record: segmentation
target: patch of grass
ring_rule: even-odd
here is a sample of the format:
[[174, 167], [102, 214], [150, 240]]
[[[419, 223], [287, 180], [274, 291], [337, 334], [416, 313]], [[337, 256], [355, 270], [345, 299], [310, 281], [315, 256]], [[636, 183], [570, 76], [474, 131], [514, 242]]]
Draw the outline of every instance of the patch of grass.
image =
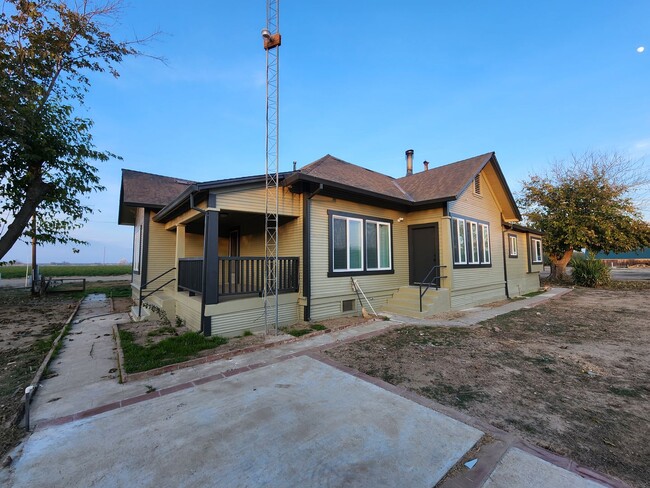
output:
[[313, 330], [319, 331], [328, 329], [327, 328], [327, 327], [321, 324], [314, 324], [309, 327]]
[[[130, 274], [132, 270], [131, 265], [44, 265], [40, 267], [40, 273], [44, 276], [48, 277], [53, 276], [59, 277], [74, 276], [110, 276]], [[26, 265], [19, 265], [17, 266], [4, 266], [0, 267], [0, 272], [5, 279], [12, 278], [24, 278]]]
[[630, 397], [641, 397], [641, 393], [638, 389], [620, 387], [610, 386], [609, 391], [614, 394], [619, 396]]
[[242, 335], [242, 337], [247, 337], [255, 335], [249, 330], [245, 330]]
[[219, 336], [205, 337], [195, 332], [190, 332], [177, 336], [164, 339], [158, 343], [142, 346], [134, 342], [134, 336], [130, 331], [118, 330], [124, 355], [124, 366], [127, 373], [133, 373], [152, 369], [189, 360], [198, 356], [201, 351], [215, 348], [227, 343], [227, 339]]
[[147, 336], [153, 337], [168, 334], [175, 335], [177, 331], [173, 328], [175, 327], [168, 326], [165, 326], [152, 330], [147, 333]]
[[538, 290], [540, 291], [536, 291], [524, 294], [523, 297], [528, 297], [528, 298], [540, 295], [546, 292], [546, 290]]

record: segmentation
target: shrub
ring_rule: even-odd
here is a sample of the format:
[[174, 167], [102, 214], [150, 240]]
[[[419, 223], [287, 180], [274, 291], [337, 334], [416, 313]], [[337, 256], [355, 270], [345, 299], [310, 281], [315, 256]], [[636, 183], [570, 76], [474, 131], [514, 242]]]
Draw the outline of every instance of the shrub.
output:
[[580, 286], [591, 287], [603, 286], [610, 283], [610, 271], [607, 265], [601, 260], [596, 258], [590, 253], [586, 258], [574, 261], [573, 268], [573, 278], [575, 283]]

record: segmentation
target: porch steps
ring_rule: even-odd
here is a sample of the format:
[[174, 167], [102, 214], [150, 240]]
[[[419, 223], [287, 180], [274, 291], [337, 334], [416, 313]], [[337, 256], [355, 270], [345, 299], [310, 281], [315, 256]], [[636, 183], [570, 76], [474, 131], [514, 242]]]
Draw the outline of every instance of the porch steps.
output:
[[422, 312], [419, 311], [419, 295], [420, 291], [418, 286], [406, 286], [400, 288], [387, 302], [383, 310], [386, 312], [417, 318], [423, 318], [437, 313], [444, 312], [449, 310], [448, 290], [444, 289], [437, 290], [430, 288], [422, 298]]
[[169, 318], [173, 319], [175, 315], [175, 302], [174, 298], [170, 296], [163, 291], [159, 291], [144, 299], [140, 318], [138, 315], [139, 307], [137, 303], [131, 308], [131, 316], [134, 321], [142, 321], [150, 319], [157, 319], [157, 315], [152, 317], [152, 311], [143, 305], [145, 304], [149, 304], [164, 310]]

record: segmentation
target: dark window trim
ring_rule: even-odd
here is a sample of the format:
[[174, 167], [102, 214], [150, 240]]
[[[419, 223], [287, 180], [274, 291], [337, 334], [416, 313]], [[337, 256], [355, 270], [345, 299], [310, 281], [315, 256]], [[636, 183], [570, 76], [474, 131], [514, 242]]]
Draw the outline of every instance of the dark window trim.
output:
[[[334, 277], [367, 276], [393, 274], [395, 273], [394, 266], [393, 225], [393, 220], [385, 218], [346, 212], [329, 209], [327, 210], [328, 218], [328, 270], [327, 277]], [[362, 220], [363, 244], [362, 254], [363, 258], [363, 270], [347, 271], [333, 271], [333, 245], [332, 224], [333, 216], [351, 218]], [[390, 251], [391, 265], [390, 269], [378, 270], [367, 270], [367, 255], [366, 244], [367, 240], [366, 231], [366, 221], [385, 223], [390, 224]]]
[[[450, 213], [450, 219], [452, 242], [452, 260], [454, 269], [488, 268], [492, 268], [492, 261], [493, 249], [490, 241], [490, 263], [483, 262], [483, 234], [480, 230], [480, 224], [487, 225], [488, 229], [488, 235], [490, 235], [490, 229], [491, 225], [489, 221], [468, 217], [460, 214]], [[461, 219], [465, 221], [465, 247], [467, 264], [457, 263], [455, 261], [455, 251], [457, 243], [456, 239], [454, 239], [454, 219]], [[479, 263], [469, 263], [471, 249], [469, 242], [470, 228], [469, 223], [471, 222], [476, 223], [478, 228], [479, 256]]]
[[[519, 249], [518, 236], [517, 234], [509, 233], [507, 234], [508, 240], [508, 257], [513, 259], [517, 259], [519, 257], [518, 250]], [[514, 237], [517, 243], [517, 252], [516, 254], [512, 254], [512, 250], [510, 240], [511, 237]]]

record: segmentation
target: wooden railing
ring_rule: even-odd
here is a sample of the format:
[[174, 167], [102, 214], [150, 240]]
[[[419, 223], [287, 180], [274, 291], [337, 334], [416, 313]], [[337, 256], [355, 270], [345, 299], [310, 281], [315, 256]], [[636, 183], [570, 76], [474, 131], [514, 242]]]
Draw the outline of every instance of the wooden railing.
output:
[[[246, 295], [262, 295], [264, 288], [264, 273], [265, 257], [219, 257], [218, 276], [218, 295], [223, 296]], [[179, 275], [178, 288], [192, 293], [202, 293], [203, 258], [181, 258], [179, 262]], [[278, 257], [277, 261], [278, 293], [297, 292], [299, 288], [299, 257]]]
[[189, 291], [191, 294], [198, 293], [202, 293], [203, 273], [203, 258], [180, 258], [178, 265], [178, 289]]

